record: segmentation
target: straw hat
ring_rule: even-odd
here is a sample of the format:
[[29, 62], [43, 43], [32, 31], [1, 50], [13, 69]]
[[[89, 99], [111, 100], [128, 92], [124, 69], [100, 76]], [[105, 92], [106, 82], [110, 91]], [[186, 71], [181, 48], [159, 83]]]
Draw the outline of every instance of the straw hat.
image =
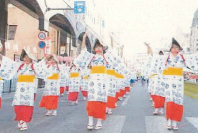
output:
[[26, 55], [31, 59], [34, 61], [37, 61], [37, 59], [35, 55], [28, 52], [24, 49], [22, 49], [21, 56], [20, 55], [20, 60], [23, 61], [23, 59]]
[[181, 52], [183, 49], [175, 38], [172, 38], [172, 42], [170, 50], [171, 52], [171, 48], [175, 45], [180, 48], [179, 49]]
[[47, 60], [52, 59], [56, 61], [57, 63], [59, 61], [56, 55], [54, 54], [49, 54], [49, 56]]

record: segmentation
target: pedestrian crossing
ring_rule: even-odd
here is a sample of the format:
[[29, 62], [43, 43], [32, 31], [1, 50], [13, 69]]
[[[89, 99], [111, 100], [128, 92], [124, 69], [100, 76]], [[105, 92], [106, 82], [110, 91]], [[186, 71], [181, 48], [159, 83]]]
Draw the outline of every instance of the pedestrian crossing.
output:
[[[166, 118], [163, 116], [145, 116], [145, 120], [146, 128], [147, 133], [172, 133], [181, 132], [183, 133], [183, 129], [181, 129], [185, 127], [183, 126], [181, 127], [180, 125], [179, 128], [180, 126], [179, 130], [178, 131], [172, 130], [167, 130], [166, 127]], [[192, 133], [196, 133], [194, 132], [198, 133], [198, 117], [187, 117], [183, 118], [185, 119], [192, 125], [196, 128], [196, 130], [192, 129], [194, 130], [190, 130], [187, 132]]]
[[165, 117], [161, 116], [146, 116], [145, 119], [146, 129], [147, 133], [172, 133], [174, 132], [170, 130], [170, 131], [166, 129], [166, 121]]
[[186, 118], [197, 130], [198, 133], [198, 118], [196, 117], [186, 117]]
[[[166, 127], [166, 118], [163, 116], [145, 116], [146, 133], [176, 133], [176, 132], [180, 133], [180, 130], [183, 133], [182, 126], [178, 131], [174, 130], [167, 130]], [[123, 126], [127, 123], [125, 123], [127, 118], [126, 116], [122, 116], [116, 115], [118, 116], [111, 116], [105, 121], [103, 125], [103, 129], [96, 132], [97, 133], [123, 133]], [[196, 117], [184, 117], [197, 129], [197, 133], [198, 131], [198, 118]], [[191, 132], [190, 130], [189, 133], [194, 133], [195, 130], [194, 130]], [[143, 125], [142, 127], [144, 127]]]
[[103, 127], [104, 128], [96, 132], [99, 133], [121, 133], [122, 131], [122, 129], [125, 123], [126, 117], [127, 116], [115, 116], [111, 115], [113, 116], [108, 117], [108, 119], [104, 122]]

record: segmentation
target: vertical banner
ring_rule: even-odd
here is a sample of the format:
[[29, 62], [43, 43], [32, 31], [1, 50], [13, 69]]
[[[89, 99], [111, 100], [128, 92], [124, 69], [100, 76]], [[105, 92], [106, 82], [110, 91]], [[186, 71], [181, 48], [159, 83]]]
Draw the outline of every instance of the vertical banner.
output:
[[47, 37], [45, 41], [46, 42], [45, 53], [46, 54], [51, 54], [51, 38]]
[[13, 47], [13, 49], [14, 53], [18, 53], [18, 44], [14, 44]]
[[10, 44], [7, 40], [5, 43], [5, 48], [6, 50], [10, 50]]

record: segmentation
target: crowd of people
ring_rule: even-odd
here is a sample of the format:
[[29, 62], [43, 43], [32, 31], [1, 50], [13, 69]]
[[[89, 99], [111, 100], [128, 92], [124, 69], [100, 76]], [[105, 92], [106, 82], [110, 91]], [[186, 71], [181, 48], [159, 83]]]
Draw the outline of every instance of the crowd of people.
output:
[[12, 79], [16, 73], [18, 78], [15, 95], [14, 96], [12, 105], [14, 106], [14, 110], [16, 115], [15, 121], [18, 121], [18, 128], [21, 130], [28, 130], [27, 122], [31, 122], [33, 114], [34, 108], [34, 104], [36, 96], [37, 89], [37, 85], [36, 78], [44, 79], [45, 83], [45, 87], [43, 91], [43, 95], [39, 106], [46, 109], [46, 116], [56, 116], [57, 112], [59, 97], [63, 95], [64, 91], [67, 91], [68, 96], [67, 98], [71, 105], [77, 105], [78, 103], [79, 92], [82, 92], [83, 99], [87, 101], [86, 106], [88, 117], [88, 122], [87, 129], [94, 129], [93, 120], [95, 118], [97, 119], [97, 123], [95, 129], [102, 129], [102, 121], [106, 119], [106, 114], [112, 114], [114, 108], [116, 108], [118, 100], [122, 100], [130, 91], [131, 87], [134, 82], [135, 73], [131, 72], [125, 65], [122, 60], [118, 56], [114, 55], [110, 48], [105, 50], [103, 45], [97, 42], [94, 47], [94, 53], [89, 53], [85, 47], [85, 42], [86, 34], [84, 34], [82, 42], [82, 47], [83, 49], [81, 53], [77, 58], [73, 60], [69, 58], [65, 60], [57, 57], [55, 54], [46, 54], [41, 61], [37, 62], [37, 59], [31, 54], [27, 51], [23, 49], [20, 58], [21, 62], [16, 62], [2, 55], [0, 55], [0, 99], [0, 108], [1, 106], [1, 97], [3, 86], [3, 79], [8, 80]]

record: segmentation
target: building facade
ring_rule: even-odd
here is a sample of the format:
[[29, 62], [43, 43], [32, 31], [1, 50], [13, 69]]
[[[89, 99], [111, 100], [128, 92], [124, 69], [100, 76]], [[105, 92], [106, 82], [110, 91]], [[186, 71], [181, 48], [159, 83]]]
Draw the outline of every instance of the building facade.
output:
[[197, 53], [198, 51], [198, 8], [194, 14], [194, 16], [191, 29], [190, 40], [190, 52], [193, 53]]

